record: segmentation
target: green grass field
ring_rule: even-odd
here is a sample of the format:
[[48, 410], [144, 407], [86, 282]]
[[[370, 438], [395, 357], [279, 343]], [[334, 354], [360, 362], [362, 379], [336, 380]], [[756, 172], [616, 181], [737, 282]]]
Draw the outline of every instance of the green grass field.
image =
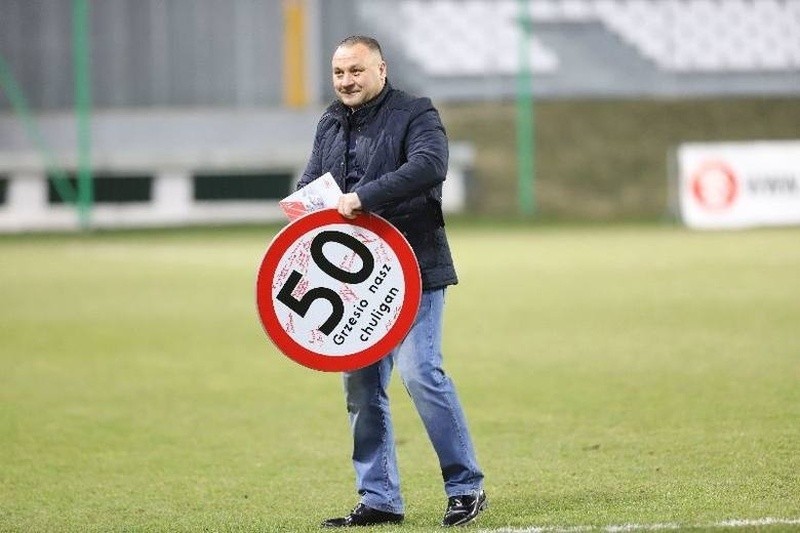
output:
[[[674, 523], [684, 527], [718, 525], [726, 520], [800, 519], [800, 228], [700, 234], [671, 226], [533, 227], [456, 222], [449, 229], [462, 283], [449, 291], [445, 331], [446, 365], [458, 385], [485, 472], [491, 507], [470, 530]], [[275, 352], [256, 319], [253, 289], [256, 268], [276, 228], [244, 228], [63, 236], [0, 237], [0, 437], [0, 531], [314, 531], [321, 519], [347, 511], [356, 501], [350, 462], [350, 440], [339, 375], [308, 371]], [[436, 460], [411, 405], [396, 376], [391, 388], [407, 512], [405, 525], [380, 531], [436, 531], [445, 502]], [[770, 531], [800, 527], [799, 523], [770, 527]]]

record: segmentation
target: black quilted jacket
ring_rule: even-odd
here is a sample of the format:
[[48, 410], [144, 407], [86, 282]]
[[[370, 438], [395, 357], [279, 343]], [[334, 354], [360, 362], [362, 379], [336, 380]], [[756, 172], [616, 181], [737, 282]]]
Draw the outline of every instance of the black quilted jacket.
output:
[[[445, 231], [441, 205], [442, 184], [446, 176], [448, 157], [448, 144], [446, 134], [438, 113], [428, 98], [417, 98], [391, 87], [387, 80], [385, 88], [373, 101], [352, 113], [338, 100], [328, 107], [318, 123], [313, 149], [309, 162], [298, 184], [298, 189], [326, 172], [331, 173], [344, 192], [357, 192], [363, 209], [386, 218], [406, 236], [419, 261], [424, 291], [458, 283]], [[347, 190], [344, 179], [351, 164], [364, 171], [360, 181]], [[355, 135], [355, 161], [348, 161], [348, 142]]]

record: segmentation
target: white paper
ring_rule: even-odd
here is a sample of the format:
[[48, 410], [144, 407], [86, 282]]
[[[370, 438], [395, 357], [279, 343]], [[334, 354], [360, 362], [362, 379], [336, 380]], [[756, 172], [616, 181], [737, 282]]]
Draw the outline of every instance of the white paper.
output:
[[280, 206], [291, 222], [292, 221], [306, 214], [322, 209], [336, 207], [339, 199], [342, 193], [337, 184], [329, 172], [314, 180], [307, 185], [278, 202]]

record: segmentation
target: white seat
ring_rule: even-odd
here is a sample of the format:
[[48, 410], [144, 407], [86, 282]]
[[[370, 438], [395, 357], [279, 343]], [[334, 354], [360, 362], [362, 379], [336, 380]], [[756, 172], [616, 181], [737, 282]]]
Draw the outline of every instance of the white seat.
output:
[[561, 18], [568, 21], [577, 22], [584, 22], [592, 19], [594, 14], [589, 1], [585, 0], [562, 0], [560, 3]]
[[558, 2], [557, 0], [530, 0], [529, 7], [531, 19], [538, 22], [551, 22], [559, 20], [561, 13]]
[[[530, 0], [528, 16], [536, 23], [597, 21], [662, 69], [680, 71], [732, 71], [797, 69], [800, 65], [800, 0]], [[436, 75], [472, 75], [513, 74], [518, 68], [520, 2], [516, 0], [400, 0], [386, 4], [398, 10], [398, 17], [380, 21], [381, 28], [392, 33], [409, 57], [428, 73]], [[535, 71], [546, 72], [559, 68], [559, 57], [534, 35], [529, 36], [530, 67]], [[361, 0], [366, 4], [375, 0]]]

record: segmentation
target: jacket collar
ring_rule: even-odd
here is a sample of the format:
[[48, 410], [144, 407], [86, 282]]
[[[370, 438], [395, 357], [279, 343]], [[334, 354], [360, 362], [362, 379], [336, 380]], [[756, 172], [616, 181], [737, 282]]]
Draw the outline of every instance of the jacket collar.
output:
[[353, 110], [343, 104], [341, 101], [337, 100], [329, 106], [329, 111], [341, 121], [346, 122], [350, 119], [360, 122], [366, 119], [386, 100], [387, 96], [393, 89], [387, 77], [384, 87], [379, 94], [374, 98], [365, 104]]

